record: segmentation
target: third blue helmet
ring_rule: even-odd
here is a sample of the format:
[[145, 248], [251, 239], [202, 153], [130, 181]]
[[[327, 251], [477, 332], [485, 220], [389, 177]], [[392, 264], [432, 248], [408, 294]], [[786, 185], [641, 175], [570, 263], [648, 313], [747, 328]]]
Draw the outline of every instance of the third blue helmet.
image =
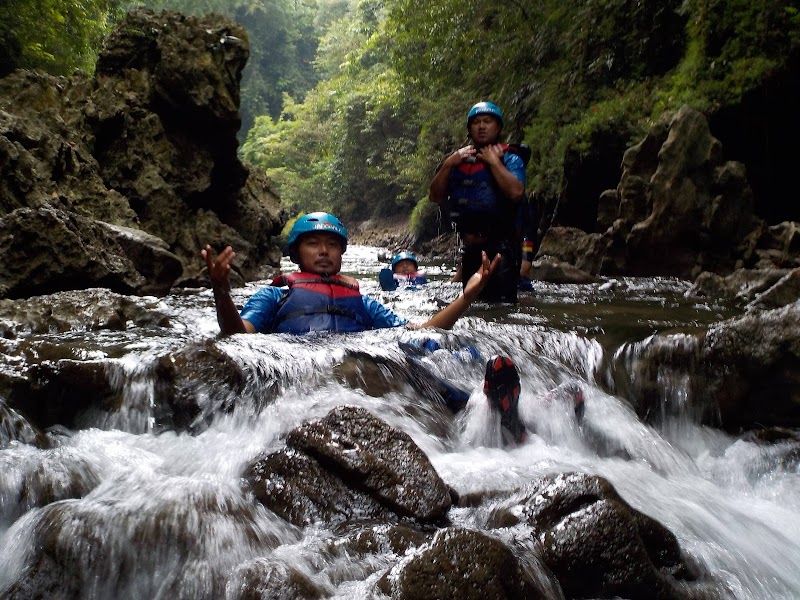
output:
[[495, 104], [491, 102], [482, 101], [473, 106], [468, 113], [467, 118], [467, 126], [468, 128], [473, 117], [484, 114], [488, 114], [497, 118], [501, 127], [503, 124], [503, 114], [501, 109]]
[[321, 233], [325, 232], [335, 234], [342, 238], [343, 251], [346, 249], [348, 238], [346, 229], [338, 218], [326, 212], [313, 212], [305, 215], [297, 219], [290, 231], [288, 235], [287, 244], [291, 248], [301, 235], [307, 233], [316, 232]]
[[416, 269], [418, 266], [418, 262], [416, 257], [414, 253], [408, 251], [404, 251], [395, 255], [392, 260], [391, 266], [393, 270], [397, 263], [403, 260], [409, 260], [413, 261]]

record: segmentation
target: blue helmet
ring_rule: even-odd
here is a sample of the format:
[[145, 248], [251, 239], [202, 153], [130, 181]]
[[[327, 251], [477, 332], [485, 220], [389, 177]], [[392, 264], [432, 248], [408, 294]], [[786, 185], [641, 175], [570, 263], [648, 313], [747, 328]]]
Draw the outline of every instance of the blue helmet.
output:
[[489, 114], [497, 118], [501, 127], [503, 124], [503, 114], [501, 109], [495, 104], [491, 102], [482, 101], [473, 106], [468, 113], [467, 118], [467, 126], [468, 128], [474, 116], [485, 114]]
[[397, 263], [403, 260], [410, 260], [414, 262], [415, 268], [418, 267], [418, 262], [415, 254], [409, 251], [404, 251], [395, 255], [391, 262], [391, 266], [393, 270]]
[[346, 229], [338, 218], [326, 212], [313, 212], [298, 218], [292, 227], [289, 233], [287, 243], [290, 248], [294, 245], [302, 234], [314, 232], [325, 232], [335, 234], [342, 238], [343, 247], [343, 251], [346, 250], [348, 238]]

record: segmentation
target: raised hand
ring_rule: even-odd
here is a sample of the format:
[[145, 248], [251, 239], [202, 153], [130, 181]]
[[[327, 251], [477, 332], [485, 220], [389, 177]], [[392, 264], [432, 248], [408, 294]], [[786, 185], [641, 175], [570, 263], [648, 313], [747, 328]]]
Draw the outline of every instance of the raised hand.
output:
[[230, 279], [231, 263], [236, 255], [232, 248], [228, 246], [214, 258], [212, 246], [208, 245], [200, 252], [206, 263], [209, 277], [211, 281], [219, 326], [223, 335], [238, 333], [255, 333], [255, 328], [249, 321], [242, 320], [230, 294]]
[[482, 254], [482, 263], [478, 270], [470, 277], [464, 289], [464, 295], [470, 302], [477, 298], [480, 293], [487, 283], [489, 278], [496, 268], [499, 263], [501, 258], [501, 254], [496, 254], [491, 263], [485, 251]]
[[453, 167], [457, 166], [463, 162], [474, 157], [476, 153], [476, 149], [472, 145], [468, 145], [454, 152], [446, 159], [445, 164], [447, 166]]
[[231, 263], [236, 255], [231, 246], [227, 246], [221, 253], [214, 258], [212, 246], [208, 245], [201, 251], [201, 255], [206, 263], [208, 273], [213, 289], [230, 290], [230, 279]]
[[502, 164], [502, 161], [505, 151], [501, 144], [491, 144], [483, 147], [477, 154], [477, 158], [490, 165], [497, 165]]

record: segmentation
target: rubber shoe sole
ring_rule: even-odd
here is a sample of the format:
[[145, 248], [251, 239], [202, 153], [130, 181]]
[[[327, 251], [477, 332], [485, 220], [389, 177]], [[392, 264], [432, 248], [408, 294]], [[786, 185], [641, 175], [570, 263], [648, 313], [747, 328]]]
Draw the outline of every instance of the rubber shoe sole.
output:
[[518, 415], [518, 405], [521, 388], [519, 374], [515, 364], [509, 357], [495, 355], [487, 361], [483, 390], [491, 406], [500, 413], [501, 426], [506, 429], [516, 443], [522, 443], [526, 438], [525, 427]]

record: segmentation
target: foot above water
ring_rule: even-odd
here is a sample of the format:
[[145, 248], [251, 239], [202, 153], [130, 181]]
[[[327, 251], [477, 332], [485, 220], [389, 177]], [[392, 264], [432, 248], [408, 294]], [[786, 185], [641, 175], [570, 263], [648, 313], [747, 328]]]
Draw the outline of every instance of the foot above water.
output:
[[513, 361], [508, 357], [497, 355], [487, 361], [483, 390], [492, 408], [500, 413], [501, 424], [516, 443], [523, 443], [527, 437], [525, 427], [519, 417], [518, 410], [518, 405], [520, 393], [520, 379], [518, 371]]

